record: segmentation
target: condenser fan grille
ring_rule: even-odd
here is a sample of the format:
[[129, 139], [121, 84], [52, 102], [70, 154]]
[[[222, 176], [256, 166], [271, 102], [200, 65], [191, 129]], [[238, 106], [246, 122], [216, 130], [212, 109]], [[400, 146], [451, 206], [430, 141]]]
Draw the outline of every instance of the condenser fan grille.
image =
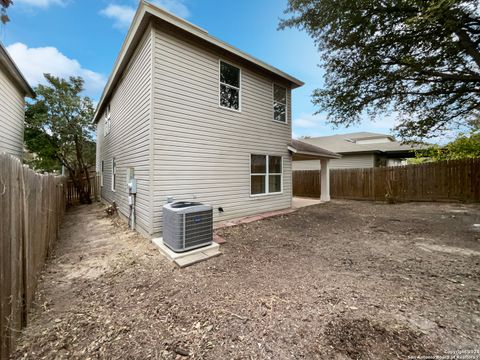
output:
[[213, 235], [213, 210], [211, 206], [198, 203], [192, 203], [182, 202], [181, 204], [177, 203], [168, 204], [163, 207], [163, 243], [175, 251], [180, 252], [208, 245], [212, 243]]

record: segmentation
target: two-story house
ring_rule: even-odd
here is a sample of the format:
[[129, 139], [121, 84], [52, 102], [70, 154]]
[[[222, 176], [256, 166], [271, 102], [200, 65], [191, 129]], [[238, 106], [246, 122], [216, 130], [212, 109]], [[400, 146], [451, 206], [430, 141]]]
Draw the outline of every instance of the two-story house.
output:
[[21, 158], [23, 154], [25, 102], [25, 97], [35, 97], [34, 92], [2, 44], [0, 42], [0, 123], [1, 127], [0, 136], [0, 153], [4, 152]]
[[[129, 216], [127, 181], [134, 176], [137, 182], [136, 207], [136, 228], [149, 237], [162, 232], [162, 207], [169, 196], [177, 200], [192, 200], [210, 204], [214, 207], [214, 222], [290, 207], [292, 191], [292, 156], [301, 156], [302, 150], [293, 148], [291, 140], [291, 91], [304, 84], [295, 78], [241, 51], [210, 35], [206, 31], [147, 2], [141, 1], [97, 108], [95, 119], [97, 126], [97, 170], [101, 178], [101, 197], [108, 202], [115, 201], [121, 214]], [[336, 155], [312, 147], [306, 156], [322, 156], [327, 159]]]

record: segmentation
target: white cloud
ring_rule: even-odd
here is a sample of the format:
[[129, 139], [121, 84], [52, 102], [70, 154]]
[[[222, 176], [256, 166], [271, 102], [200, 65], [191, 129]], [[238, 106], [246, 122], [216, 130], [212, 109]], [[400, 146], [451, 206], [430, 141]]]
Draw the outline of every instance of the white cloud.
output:
[[64, 0], [15, 0], [15, 4], [23, 4], [42, 8], [46, 8], [50, 6], [51, 5], [65, 5], [66, 1]]
[[316, 123], [314, 120], [307, 118], [298, 118], [294, 120], [294, 125], [301, 128], [312, 128], [316, 127]]
[[46, 47], [30, 48], [26, 45], [22, 43], [15, 43], [7, 47], [9, 53], [22, 72], [31, 86], [35, 86], [46, 81], [43, 75], [45, 73], [49, 73], [58, 77], [67, 78], [71, 76], [81, 76], [85, 81], [85, 94], [94, 97], [98, 96], [103, 89], [106, 81], [103, 75], [88, 69], [83, 68], [77, 60], [71, 59], [64, 55], [56, 47]]
[[[121, 29], [127, 28], [129, 27], [134, 16], [136, 10], [133, 6], [113, 4], [110, 4], [99, 12], [105, 16], [114, 20], [114, 27]], [[186, 5], [184, 0], [152, 0], [151, 3], [158, 6], [163, 8], [172, 13], [180, 17], [186, 18], [190, 16], [190, 11]], [[33, 1], [31, 0], [25, 0], [28, 1]]]
[[121, 5], [109, 4], [105, 9], [101, 10], [101, 14], [114, 20], [114, 26], [121, 29], [124, 28], [128, 28], [133, 18], [135, 13], [135, 9], [133, 7]]
[[309, 129], [316, 129], [325, 128], [325, 123], [326, 125], [325, 119], [322, 118], [318, 116], [306, 114], [302, 114], [297, 118], [293, 120], [293, 124], [295, 127]]
[[381, 130], [385, 132], [388, 132], [398, 125], [398, 113], [394, 112], [392, 112], [392, 113], [380, 115], [378, 119], [372, 120], [369, 119], [364, 121], [365, 124], [371, 128]]

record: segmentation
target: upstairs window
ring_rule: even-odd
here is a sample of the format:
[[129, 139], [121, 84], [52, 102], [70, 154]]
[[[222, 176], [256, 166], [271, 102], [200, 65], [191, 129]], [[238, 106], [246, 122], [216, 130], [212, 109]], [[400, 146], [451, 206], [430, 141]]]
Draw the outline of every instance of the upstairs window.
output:
[[240, 98], [241, 74], [240, 69], [234, 66], [221, 61], [220, 64], [220, 106], [224, 108], [240, 111]]
[[287, 119], [286, 114], [287, 93], [287, 89], [274, 83], [273, 89], [274, 105], [273, 103], [274, 113], [274, 120], [281, 122], [286, 123]]
[[282, 160], [282, 156], [256, 155], [251, 155], [251, 195], [257, 195], [278, 193], [282, 193], [282, 176], [283, 178]]
[[108, 135], [110, 133], [111, 125], [111, 114], [110, 105], [111, 104], [107, 105], [104, 115], [105, 120], [104, 129], [104, 136]]

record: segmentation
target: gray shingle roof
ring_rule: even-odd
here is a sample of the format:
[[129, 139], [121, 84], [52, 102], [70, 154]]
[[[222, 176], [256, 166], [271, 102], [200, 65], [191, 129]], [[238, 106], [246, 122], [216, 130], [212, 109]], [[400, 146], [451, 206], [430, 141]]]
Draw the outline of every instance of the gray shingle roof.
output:
[[[378, 133], [366, 132], [356, 132], [354, 133], [342, 134], [304, 139], [302, 141], [340, 154], [344, 153], [367, 152], [407, 152], [412, 151], [423, 147], [420, 145], [404, 145], [396, 141], [391, 135]], [[361, 144], [356, 141], [378, 139], [380, 138], [388, 138], [388, 142]]]
[[296, 153], [322, 157], [327, 158], [340, 158], [340, 155], [335, 153], [319, 147], [299, 140], [292, 139], [290, 144], [293, 149], [295, 149]]

